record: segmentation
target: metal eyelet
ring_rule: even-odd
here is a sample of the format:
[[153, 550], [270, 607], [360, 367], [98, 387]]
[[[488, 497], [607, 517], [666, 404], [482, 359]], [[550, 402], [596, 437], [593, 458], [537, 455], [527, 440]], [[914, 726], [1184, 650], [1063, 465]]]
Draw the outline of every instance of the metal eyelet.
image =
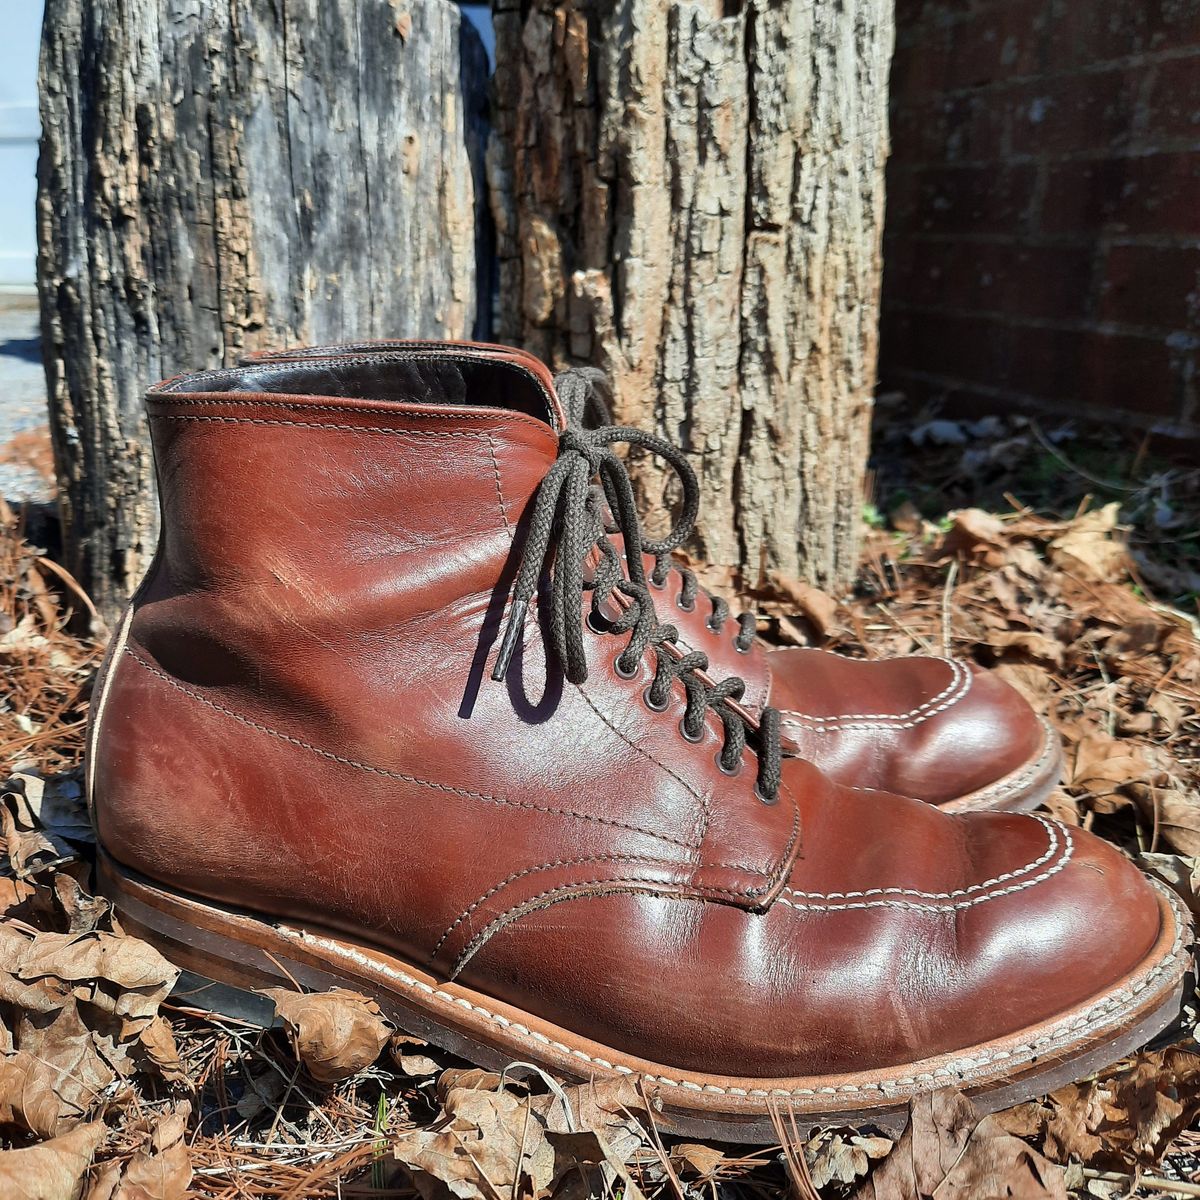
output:
[[753, 644], [750, 645], [742, 646], [735, 641], [734, 647], [736, 653], [744, 655], [749, 654]]
[[754, 794], [761, 803], [768, 806], [774, 806], [778, 801], [778, 795], [772, 798], [769, 798], [763, 795], [756, 781], [754, 788]]
[[743, 762], [741, 758], [738, 759], [736, 765], [733, 769], [727, 769], [722, 762], [722, 754], [719, 752], [714, 755], [714, 760], [721, 773], [731, 778], [735, 778], [741, 775], [743, 768]]
[[662, 591], [666, 589], [666, 580], [658, 581], [652, 573], [649, 577], [649, 583], [655, 590]]
[[643, 693], [643, 700], [647, 708], [655, 712], [663, 712], [668, 708], [670, 701], [670, 692], [661, 705], [654, 702], [652, 695], [652, 686], [647, 686]]
[[585, 622], [588, 629], [598, 634], [608, 634], [610, 630], [604, 618], [600, 616], [591, 610], [586, 613]]
[[631, 669], [627, 670], [622, 667], [621, 660], [622, 656], [618, 655], [614, 660], [613, 666], [616, 673], [620, 678], [627, 680], [633, 679], [639, 672], [640, 663], [635, 663]]
[[722, 624], [716, 624], [711, 616], [706, 622], [706, 625], [709, 630], [715, 633], [719, 633], [722, 627]]
[[682, 592], [676, 597], [676, 606], [685, 612], [690, 612], [694, 611], [695, 605], [695, 600], [686, 600]]
[[690, 743], [697, 744], [704, 740], [705, 727], [702, 723], [699, 733], [694, 736], [689, 733], [687, 729], [685, 720], [681, 719], [679, 723], [679, 730], [684, 739]]

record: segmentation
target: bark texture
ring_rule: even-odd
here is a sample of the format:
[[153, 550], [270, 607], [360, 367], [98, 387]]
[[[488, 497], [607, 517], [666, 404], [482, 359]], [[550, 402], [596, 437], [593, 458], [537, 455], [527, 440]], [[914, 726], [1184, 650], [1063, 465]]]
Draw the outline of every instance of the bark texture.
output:
[[140, 400], [147, 383], [181, 371], [227, 363], [258, 346], [364, 336], [469, 336], [477, 326], [477, 195], [481, 204], [486, 74], [482, 45], [447, 0], [119, 0], [47, 0], [40, 73], [42, 137], [38, 203], [39, 268], [44, 350], [67, 547], [73, 568], [108, 616], [124, 600], [146, 565], [155, 530], [150, 457]]
[[[893, 37], [892, 0], [749, 0], [745, 5], [717, 0], [496, 0], [497, 72], [488, 171], [500, 260], [502, 335], [560, 364], [587, 360], [606, 369], [615, 380], [617, 418], [658, 429], [691, 450], [705, 492], [697, 549], [708, 561], [736, 566], [751, 586], [772, 569], [837, 588], [853, 577], [876, 360], [884, 165], [887, 153], [887, 80]], [[636, 470], [648, 504], [663, 502], [663, 476], [644, 462]]]

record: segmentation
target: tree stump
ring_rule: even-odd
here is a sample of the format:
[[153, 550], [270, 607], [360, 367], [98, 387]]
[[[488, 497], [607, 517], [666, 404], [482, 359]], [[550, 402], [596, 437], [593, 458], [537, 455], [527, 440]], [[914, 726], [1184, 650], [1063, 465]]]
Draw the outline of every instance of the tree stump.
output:
[[258, 346], [369, 336], [469, 337], [481, 313], [476, 268], [487, 66], [478, 37], [448, 0], [238, 0], [215, 6], [200, 0], [47, 0], [40, 71], [42, 142], [38, 176], [39, 283], [45, 360], [68, 563], [110, 617], [144, 572], [156, 529], [150, 455], [140, 403], [144, 387], [165, 375], [225, 363]]
[[[704, 498], [697, 550], [708, 561], [735, 566], [751, 587], [771, 569], [838, 589], [854, 576], [876, 359], [884, 166], [887, 153], [887, 80], [893, 37], [892, 0], [850, 0], [834, 5], [802, 0], [562, 0], [496, 0], [497, 67], [488, 175], [500, 263], [500, 333], [559, 364], [588, 361], [605, 368], [615, 380], [617, 419], [659, 430], [687, 447], [701, 476]], [[638, 463], [638, 482], [650, 507], [665, 503], [663, 474], [651, 463]]]

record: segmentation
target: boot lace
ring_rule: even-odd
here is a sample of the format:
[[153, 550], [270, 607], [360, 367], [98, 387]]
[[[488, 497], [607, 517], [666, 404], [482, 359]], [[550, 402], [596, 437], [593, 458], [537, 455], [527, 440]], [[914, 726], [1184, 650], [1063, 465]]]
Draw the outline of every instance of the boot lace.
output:
[[[610, 388], [607, 376], [598, 368], [576, 368], [562, 373], [556, 381], [569, 425], [576, 428], [613, 426], [609, 402]], [[672, 570], [680, 576], [681, 582], [677, 600], [679, 607], [689, 612], [694, 609], [697, 597], [702, 592], [712, 606], [707, 626], [715, 632], [720, 632], [732, 615], [728, 601], [702, 588], [694, 572], [671, 558], [671, 549], [677, 548], [690, 535], [694, 517], [682, 532], [679, 540], [668, 550], [657, 550], [657, 544], [643, 539], [643, 549], [655, 557], [655, 565], [648, 579], [655, 588], [664, 590]], [[758, 618], [754, 612], [745, 612], [734, 618], [739, 630], [734, 638], [735, 649], [740, 653], [749, 653], [756, 635]]]
[[[648, 649], [654, 653], [655, 674], [643, 697], [653, 711], [665, 709], [675, 680], [684, 687], [685, 711], [679, 729], [687, 741], [700, 741], [709, 709], [722, 721], [723, 744], [717, 760], [721, 770], [735, 776], [740, 770], [748, 743], [757, 751], [756, 791], [763, 801], [774, 804], [782, 781], [778, 710], [764, 707], [755, 728], [731, 703], [743, 698], [746, 683], [735, 675], [712, 684], [698, 673], [708, 671], [708, 657], [700, 651], [682, 651], [675, 626], [659, 622], [641, 553], [666, 556], [683, 542], [695, 521], [699, 502], [698, 479], [681, 451], [663, 438], [629, 427], [607, 425], [594, 429], [580, 429], [573, 423], [560, 434], [558, 458], [539, 485], [492, 679], [503, 681], [524, 627], [529, 605], [540, 580], [548, 573], [549, 624], [548, 641], [568, 680], [577, 684], [587, 680], [588, 672], [580, 607], [584, 594], [590, 597], [586, 622], [594, 631], [630, 637], [613, 664], [619, 675], [631, 679]], [[644, 539], [628, 472], [611, 447], [620, 443], [643, 448], [667, 462], [679, 477], [684, 497], [681, 515], [663, 539]], [[582, 372], [568, 371], [555, 380], [565, 406], [581, 403], [575, 389], [591, 386]], [[625, 542], [625, 563], [608, 538], [607, 511]], [[626, 603], [604, 607], [619, 592]]]

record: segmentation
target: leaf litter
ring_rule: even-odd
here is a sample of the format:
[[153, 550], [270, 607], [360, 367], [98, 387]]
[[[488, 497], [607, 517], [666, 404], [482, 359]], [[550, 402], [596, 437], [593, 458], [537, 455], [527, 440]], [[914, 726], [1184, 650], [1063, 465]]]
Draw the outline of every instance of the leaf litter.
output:
[[[777, 1144], [756, 1149], [670, 1138], [634, 1079], [598, 1079], [568, 1088], [519, 1063], [501, 1075], [468, 1066], [393, 1029], [371, 999], [341, 990], [316, 995], [272, 988], [276, 1027], [263, 1029], [194, 1008], [188, 990], [169, 995], [179, 973], [154, 950], [126, 933], [90, 882], [94, 842], [79, 775], [87, 697], [101, 652], [102, 625], [75, 581], [22, 539], [16, 517], [0, 508], [0, 661], [6, 684], [0, 704], [0, 741], [9, 770], [0, 795], [0, 1197], [96, 1200], [174, 1200], [185, 1195], [220, 1197], [406, 1196], [428, 1200], [585, 1200], [588, 1196], [683, 1200], [729, 1195], [884, 1200], [1200, 1195], [1200, 1061], [1194, 996], [1179, 1023], [1148, 1048], [1094, 1076], [1003, 1112], [981, 1117], [968, 1098], [949, 1090], [918, 1098], [898, 1140], [871, 1128], [818, 1130], [802, 1137], [788, 1112], [776, 1113]], [[1047, 804], [1055, 816], [1106, 836], [1200, 911], [1200, 632], [1195, 595], [1159, 596], [1155, 588], [1192, 578], [1183, 558], [1154, 566], [1144, 513], [1194, 530], [1181, 508], [1200, 488], [1160, 470], [1149, 484], [1054, 517], [1012, 502], [994, 512], [966, 504], [933, 521], [926, 496], [897, 499], [867, 534], [857, 591], [843, 602], [776, 572], [750, 587], [729, 572], [699, 567], [706, 581], [758, 608], [763, 636], [783, 644], [813, 644], [860, 657], [947, 652], [997, 670], [1058, 728], [1068, 753], [1064, 783]], [[906, 457], [944, 464], [950, 481], [1040, 443], [1020, 422], [938, 423]]]

